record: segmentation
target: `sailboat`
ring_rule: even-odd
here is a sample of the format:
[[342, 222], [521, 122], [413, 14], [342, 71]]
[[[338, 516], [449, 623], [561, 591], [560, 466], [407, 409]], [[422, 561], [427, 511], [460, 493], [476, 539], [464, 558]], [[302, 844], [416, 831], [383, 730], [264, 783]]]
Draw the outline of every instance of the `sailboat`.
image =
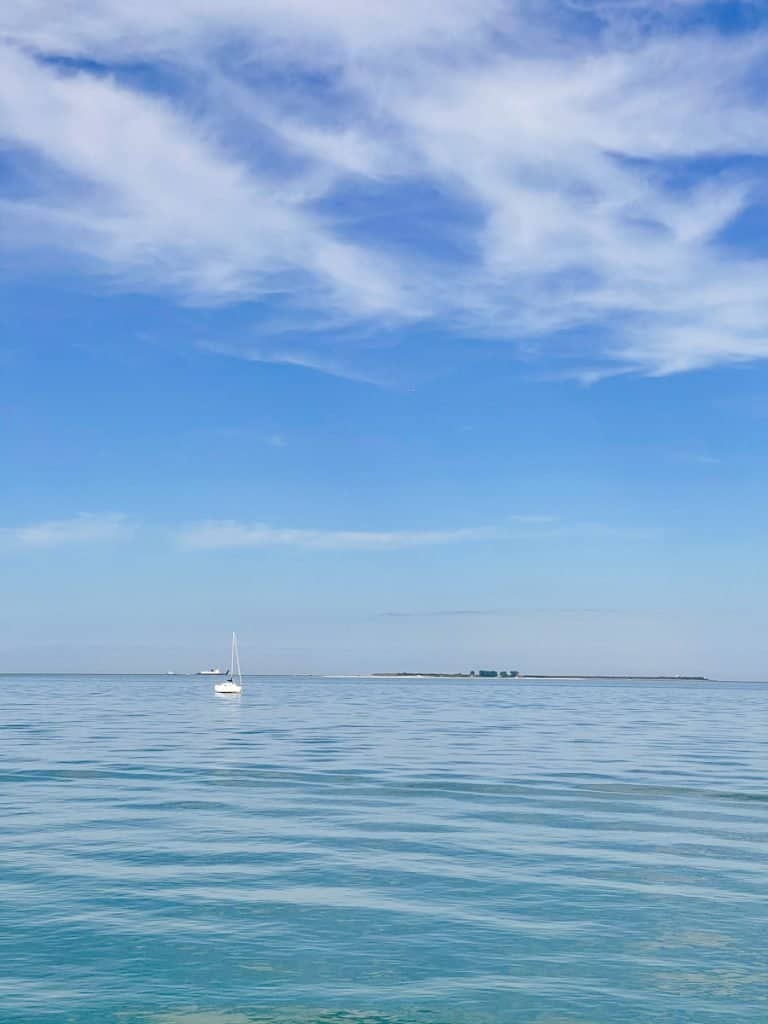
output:
[[214, 685], [214, 691], [220, 694], [239, 695], [242, 691], [242, 676], [240, 666], [236, 634], [233, 631], [232, 638], [231, 659], [230, 668], [225, 681]]

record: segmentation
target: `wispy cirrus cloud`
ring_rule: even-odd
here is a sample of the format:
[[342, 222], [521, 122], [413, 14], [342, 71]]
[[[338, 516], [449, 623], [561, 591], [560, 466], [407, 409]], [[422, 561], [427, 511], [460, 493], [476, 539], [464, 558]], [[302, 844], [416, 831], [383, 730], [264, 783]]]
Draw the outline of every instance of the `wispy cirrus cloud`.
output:
[[84, 10], [76, 0], [19, 0], [1, 15], [3, 32], [26, 47], [43, 52], [51, 50], [75, 57], [95, 50], [116, 61], [141, 51], [150, 56], [167, 57], [205, 52], [241, 33], [243, 51], [252, 56], [261, 50], [264, 59], [291, 59], [293, 63], [336, 63], [348, 57], [391, 53], [395, 49], [446, 45], [462, 34], [465, 39], [491, 27], [502, 14], [511, 25], [521, 4], [507, 0], [449, 0], [437, 7], [429, 0], [390, 0], [386, 7], [372, 6], [368, 0], [342, 0], [332, 5], [318, 4], [313, 0], [223, 0], [213, 5], [204, 0], [180, 0], [160, 5], [144, 0], [127, 5], [118, 0], [97, 0]]
[[126, 538], [133, 532], [133, 528], [123, 515], [88, 515], [84, 514], [68, 519], [40, 521], [13, 527], [0, 527], [0, 545], [25, 548], [47, 548], [114, 541]]
[[201, 549], [252, 548], [273, 546], [320, 550], [386, 550], [425, 546], [458, 544], [494, 540], [504, 535], [500, 528], [489, 526], [435, 530], [405, 530], [383, 531], [279, 528], [260, 523], [246, 524], [233, 521], [208, 521], [189, 526], [178, 534], [178, 541], [183, 547]]
[[224, 302], [258, 298], [276, 288], [300, 290], [361, 315], [398, 305], [396, 275], [376, 269], [377, 258], [338, 238], [303, 202], [301, 181], [283, 189], [271, 176], [257, 173], [246, 161], [215, 141], [216, 125], [195, 120], [171, 97], [160, 98], [120, 84], [114, 77], [67, 68], [34, 58], [20, 48], [0, 44], [0, 138], [18, 150], [22, 175], [25, 154], [37, 154], [33, 187], [0, 204], [3, 220], [0, 241], [18, 249], [47, 237], [54, 248], [76, 250], [87, 263], [134, 287], [169, 290], [194, 302]]
[[361, 529], [344, 530], [333, 529], [278, 527], [263, 523], [245, 523], [232, 520], [211, 520], [190, 524], [176, 533], [176, 539], [183, 548], [239, 548], [276, 546], [323, 550], [386, 550], [390, 549], [514, 539], [533, 535], [556, 534], [564, 529], [557, 517], [545, 514], [519, 514], [508, 516], [498, 524], [453, 528], [429, 529], [369, 530]]
[[450, 609], [446, 610], [393, 611], [379, 613], [378, 618], [387, 619], [403, 619], [469, 617], [495, 617], [509, 614], [509, 609]]
[[272, 347], [257, 347], [249, 344], [231, 345], [204, 342], [197, 345], [200, 349], [216, 354], [244, 360], [248, 362], [279, 365], [295, 367], [333, 377], [385, 387], [392, 382], [382, 375], [368, 373], [355, 363], [354, 352], [351, 359], [348, 352], [345, 357], [337, 353], [330, 355], [326, 352], [317, 351], [312, 349], [298, 349], [288, 346], [282, 348]]
[[498, 617], [551, 615], [566, 616], [614, 615], [637, 614], [639, 609], [573, 607], [569, 608], [555, 607], [541, 608], [526, 606], [485, 609], [455, 609], [390, 611], [379, 613], [378, 618], [385, 619], [455, 618], [470, 617], [488, 618]]
[[718, 457], [702, 453], [686, 453], [681, 456], [682, 461], [686, 461], [695, 465], [704, 466], [717, 466], [721, 464], [723, 460]]
[[[541, 339], [554, 348], [565, 333], [574, 374], [589, 381], [627, 370], [656, 375], [768, 357], [768, 253], [759, 236], [744, 225], [765, 211], [768, 113], [762, 100], [768, 36], [764, 29], [723, 33], [697, 0], [572, 3], [480, 0], [313, 3], [180, 0], [170, 4], [102, 0], [87, 6], [60, 0], [21, 0], [0, 11], [0, 139], [13, 166], [13, 193], [0, 204], [0, 244], [15, 252], [30, 244], [71, 252], [118, 284], [171, 293], [187, 303], [274, 302], [362, 327], [437, 324], [446, 332], [520, 342]], [[364, 380], [353, 351], [317, 353], [286, 338], [283, 362]], [[244, 358], [280, 358], [247, 342], [232, 349]]]

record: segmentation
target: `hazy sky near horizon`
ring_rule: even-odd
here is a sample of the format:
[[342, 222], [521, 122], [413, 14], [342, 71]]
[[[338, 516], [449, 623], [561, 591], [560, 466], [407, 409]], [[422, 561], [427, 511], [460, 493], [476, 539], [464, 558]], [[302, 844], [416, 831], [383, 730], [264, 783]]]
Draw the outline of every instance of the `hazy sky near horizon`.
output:
[[183, 671], [226, 660], [230, 629], [240, 633], [244, 670], [257, 672], [469, 669], [485, 665], [543, 672], [699, 673], [744, 678], [768, 678], [767, 452], [768, 428], [768, 8], [753, 3], [635, 0], [393, 0], [385, 5], [357, 0], [98, 1], [18, 0], [0, 13], [0, 670]]

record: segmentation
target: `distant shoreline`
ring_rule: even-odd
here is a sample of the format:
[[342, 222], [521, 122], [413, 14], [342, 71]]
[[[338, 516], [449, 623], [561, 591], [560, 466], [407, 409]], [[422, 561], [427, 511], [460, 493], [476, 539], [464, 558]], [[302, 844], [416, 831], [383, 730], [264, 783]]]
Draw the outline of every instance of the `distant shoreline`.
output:
[[487, 676], [465, 673], [431, 672], [422, 673], [410, 672], [401, 672], [389, 673], [377, 672], [366, 675], [349, 676], [345, 678], [406, 678], [423, 679], [438, 678], [463, 679], [481, 681], [495, 681], [514, 682], [522, 680], [604, 680], [671, 681], [716, 681], [709, 677], [697, 675], [607, 675], [582, 674], [560, 675], [527, 674]]

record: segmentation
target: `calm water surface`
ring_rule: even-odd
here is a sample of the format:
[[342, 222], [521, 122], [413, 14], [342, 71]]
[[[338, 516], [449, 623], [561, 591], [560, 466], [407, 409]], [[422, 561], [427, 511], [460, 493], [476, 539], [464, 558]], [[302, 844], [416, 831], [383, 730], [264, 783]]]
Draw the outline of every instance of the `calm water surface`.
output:
[[411, 681], [249, 679], [242, 698], [215, 698], [210, 680], [180, 677], [52, 677], [0, 679], [0, 1021], [29, 1024], [226, 1024], [318, 1022], [474, 1024], [750, 1024], [768, 1020], [768, 744], [768, 686], [755, 684]]

